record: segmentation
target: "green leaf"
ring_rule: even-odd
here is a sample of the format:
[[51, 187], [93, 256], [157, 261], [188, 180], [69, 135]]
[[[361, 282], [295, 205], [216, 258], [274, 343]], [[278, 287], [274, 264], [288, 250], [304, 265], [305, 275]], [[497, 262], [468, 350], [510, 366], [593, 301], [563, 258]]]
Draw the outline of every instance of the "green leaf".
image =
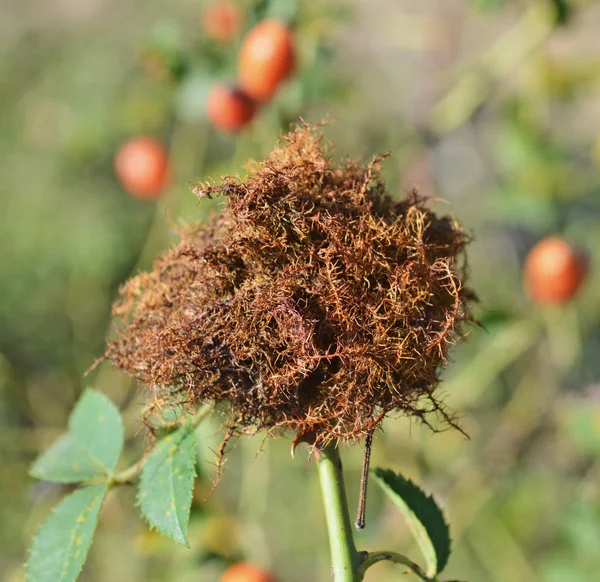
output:
[[124, 442], [124, 432], [122, 420], [118, 409], [105, 395], [98, 391], [92, 389], [88, 389], [76, 406], [69, 420], [69, 432], [88, 452], [107, 473], [111, 473], [115, 468], [121, 454]]
[[269, 18], [274, 18], [293, 23], [297, 16], [299, 8], [298, 0], [272, 0], [268, 3], [268, 7], [266, 17]]
[[188, 545], [186, 536], [191, 504], [193, 484], [196, 475], [195, 468], [196, 458], [194, 429], [189, 425], [185, 425], [158, 442], [149, 455], [142, 471], [137, 499], [143, 515], [150, 525], [163, 534], [183, 544]]
[[484, 10], [490, 10], [498, 8], [503, 4], [502, 0], [475, 0], [475, 4], [477, 8]]
[[600, 457], [600, 407], [591, 402], [582, 399], [581, 401], [575, 401], [571, 403], [561, 403], [565, 410], [561, 415], [561, 423], [568, 438], [585, 453], [591, 454]]
[[67, 496], [59, 503], [34, 537], [27, 562], [26, 582], [70, 582], [76, 580], [85, 561], [97, 523], [98, 515], [108, 489], [107, 485], [95, 485], [82, 488]]
[[99, 468], [96, 462], [87, 454], [86, 450], [67, 433], [63, 435], [46, 451], [39, 457], [31, 469], [30, 474], [35, 478], [64, 483], [74, 483], [88, 480], [99, 475]]
[[572, 15], [572, 8], [570, 4], [565, 0], [550, 0], [556, 14], [556, 20], [557, 24], [562, 25], [568, 24], [570, 22]]
[[373, 472], [378, 483], [395, 504], [402, 512], [426, 560], [427, 566], [427, 576], [432, 577], [440, 573], [447, 564], [450, 554], [451, 541], [448, 527], [441, 510], [432, 497], [427, 495], [416, 485], [410, 480], [390, 470], [377, 468]]
[[32, 476], [49, 481], [68, 483], [84, 481], [92, 478], [110, 475], [115, 468], [121, 454], [124, 442], [124, 430], [120, 413], [113, 403], [103, 394], [93, 389], [88, 389], [76, 405], [70, 417], [68, 432], [62, 436], [45, 452], [35, 462], [30, 472]]

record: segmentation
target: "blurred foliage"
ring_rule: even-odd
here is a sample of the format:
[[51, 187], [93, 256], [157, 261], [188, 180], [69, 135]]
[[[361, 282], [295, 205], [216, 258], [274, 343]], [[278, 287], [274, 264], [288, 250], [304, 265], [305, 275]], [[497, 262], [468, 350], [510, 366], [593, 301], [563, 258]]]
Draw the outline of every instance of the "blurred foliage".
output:
[[[84, 373], [102, 352], [106, 335], [111, 333], [110, 306], [119, 285], [134, 271], [148, 267], [157, 252], [169, 244], [178, 221], [203, 219], [220, 205], [196, 201], [190, 186], [198, 181], [244, 170], [243, 163], [269, 152], [283, 128], [300, 116], [315, 122], [328, 115], [334, 122], [326, 129], [339, 156], [394, 151], [383, 172], [399, 194], [414, 186], [435, 196], [441, 209], [455, 213], [475, 235], [469, 264], [481, 304], [478, 315], [485, 328], [473, 328], [469, 342], [457, 348], [443, 388], [449, 405], [459, 412], [470, 442], [456, 432], [434, 433], [401, 419], [389, 419], [374, 445], [373, 464], [391, 467], [419, 482], [442, 502], [452, 527], [455, 553], [447, 574], [460, 580], [566, 582], [595, 579], [600, 571], [600, 363], [600, 138], [600, 4], [591, 0], [462, 0], [450, 3], [433, 2], [333, 0], [302, 1], [292, 10], [300, 52], [300, 69], [271, 104], [265, 107], [247, 132], [235, 138], [219, 136], [205, 123], [204, 98], [213, 80], [233, 77], [240, 37], [228, 45], [215, 45], [202, 36], [201, 14], [206, 2], [122, 2], [98, 0], [23, 3], [9, 0], [0, 6], [0, 118], [1, 192], [0, 335], [0, 577], [11, 582], [22, 580], [24, 555], [35, 529], [64, 491], [60, 486], [34, 482], [26, 473], [31, 461], [63, 432], [71, 408], [87, 383], [106, 393], [125, 413], [127, 458], [133, 462], [144, 450], [139, 418], [141, 397], [127, 379], [102, 365], [85, 378]], [[316, 475], [298, 454], [291, 461], [288, 440], [245, 439], [230, 452], [224, 475], [213, 492], [214, 450], [220, 441], [218, 421], [204, 427], [198, 453], [200, 481], [194, 493], [188, 550], [147, 531], [128, 489], [109, 493], [82, 580], [215, 581], [226, 563], [244, 556], [271, 566], [285, 581], [328, 580], [328, 550]], [[530, 304], [521, 286], [521, 270], [526, 251], [547, 234], [561, 234], [589, 253], [591, 277], [572, 305], [541, 310]], [[113, 152], [126, 138], [145, 132], [164, 139], [171, 150], [172, 186], [156, 206], [130, 198], [120, 188], [111, 170]], [[412, 551], [410, 536], [380, 492], [371, 487], [366, 529], [358, 535], [358, 545]], [[290, 11], [289, 2], [240, 1], [245, 29], [272, 10]], [[345, 451], [349, 500], [356, 501], [362, 451], [359, 445]], [[400, 574], [396, 566], [382, 564], [370, 570], [366, 580], [396, 580]]]

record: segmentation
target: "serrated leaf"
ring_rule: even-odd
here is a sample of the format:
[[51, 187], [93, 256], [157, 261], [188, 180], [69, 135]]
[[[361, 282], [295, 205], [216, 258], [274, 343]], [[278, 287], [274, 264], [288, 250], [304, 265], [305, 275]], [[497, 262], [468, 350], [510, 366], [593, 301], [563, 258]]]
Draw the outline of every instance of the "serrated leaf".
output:
[[34, 537], [27, 562], [26, 582], [71, 582], [76, 580], [86, 559], [96, 526], [100, 510], [108, 489], [107, 485], [95, 485], [82, 488], [65, 497], [55, 508]]
[[449, 559], [451, 542], [448, 525], [445, 520], [441, 510], [433, 498], [427, 495], [416, 485], [410, 480], [390, 470], [377, 468], [373, 472], [378, 483], [394, 503], [402, 512], [425, 558], [427, 565], [427, 576], [432, 577], [440, 573], [445, 567]]
[[88, 480], [99, 475], [99, 468], [97, 463], [88, 455], [86, 450], [80, 445], [67, 433], [62, 436], [46, 451], [36, 460], [30, 471], [31, 476], [49, 481], [65, 483], [74, 483]]
[[191, 505], [192, 491], [195, 477], [196, 443], [193, 427], [185, 425], [158, 442], [150, 453], [142, 470], [137, 499], [142, 513], [149, 524], [163, 534], [187, 546], [187, 529]]
[[115, 468], [121, 454], [124, 442], [124, 429], [120, 413], [116, 406], [102, 393], [92, 389], [88, 389], [79, 401], [69, 419], [69, 432], [77, 442], [86, 448], [89, 453], [107, 473], [111, 473]]
[[35, 461], [30, 474], [37, 478], [55, 482], [70, 483], [83, 481], [96, 477], [110, 475], [115, 468], [121, 454], [124, 442], [124, 431], [121, 416], [117, 408], [104, 394], [89, 388], [77, 403], [69, 419], [69, 430]]

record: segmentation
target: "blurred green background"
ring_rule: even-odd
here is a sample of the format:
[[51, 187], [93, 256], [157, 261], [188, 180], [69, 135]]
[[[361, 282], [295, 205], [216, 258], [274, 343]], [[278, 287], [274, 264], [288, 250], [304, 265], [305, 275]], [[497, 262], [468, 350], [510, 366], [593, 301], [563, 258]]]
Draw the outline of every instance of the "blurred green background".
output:
[[[471, 283], [482, 300], [476, 314], [486, 329], [473, 328], [468, 342], [457, 347], [441, 388], [471, 439], [451, 430], [440, 434], [402, 419], [388, 419], [376, 440], [372, 463], [401, 471], [435, 494], [450, 520], [455, 550], [444, 578], [496, 582], [581, 582], [600, 578], [600, 188], [600, 2], [581, 0], [326, 0], [238, 2], [245, 30], [266, 14], [294, 14], [300, 68], [272, 103], [262, 109], [248, 130], [233, 138], [216, 133], [205, 119], [205, 97], [212, 82], [234, 75], [239, 38], [227, 44], [207, 40], [201, 21], [208, 0], [54, 0], [4, 0], [0, 6], [0, 199], [0, 294], [0, 577], [8, 582], [24, 580], [22, 565], [31, 536], [65, 489], [27, 477], [29, 463], [63, 431], [70, 410], [86, 384], [104, 390], [126, 413], [130, 461], [143, 451], [139, 414], [143, 398], [129, 380], [103, 364], [86, 378], [84, 373], [101, 353], [110, 327], [110, 306], [121, 283], [135, 271], [149, 267], [155, 254], [171, 243], [178, 220], [205, 220], [219, 204], [197, 201], [191, 190], [195, 182], [244, 171], [244, 161], [267, 155], [283, 129], [300, 116], [309, 121], [332, 120], [326, 131], [338, 154], [368, 158], [375, 152], [393, 151], [383, 170], [391, 191], [401, 195], [414, 186], [438, 199], [436, 209], [454, 213], [476, 237], [470, 252]], [[211, 494], [219, 422], [203, 427], [198, 465], [202, 475], [194, 497], [189, 550], [146, 530], [127, 487], [111, 493], [102, 515], [82, 581], [216, 581], [228, 561], [243, 557], [273, 568], [282, 582], [329, 581], [328, 547], [314, 461], [307, 464], [303, 447], [292, 462], [289, 440], [245, 439], [236, 443], [217, 488]], [[590, 277], [576, 299], [564, 307], [536, 309], [522, 288], [522, 265], [529, 248], [549, 233], [562, 235], [590, 255]], [[157, 204], [133, 199], [120, 188], [112, 169], [113, 154], [123, 141], [141, 133], [163, 138], [171, 152], [171, 186]], [[360, 548], [397, 550], [421, 560], [399, 513], [371, 486], [366, 529], [357, 536]], [[344, 451], [349, 498], [356, 503], [363, 448], [358, 444]], [[402, 567], [382, 564], [368, 571], [366, 581], [400, 580]]]

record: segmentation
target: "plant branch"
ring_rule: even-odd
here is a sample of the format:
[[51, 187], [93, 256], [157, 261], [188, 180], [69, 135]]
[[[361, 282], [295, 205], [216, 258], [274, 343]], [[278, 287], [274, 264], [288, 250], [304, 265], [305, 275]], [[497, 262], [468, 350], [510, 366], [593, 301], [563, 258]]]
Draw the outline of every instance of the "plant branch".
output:
[[358, 572], [362, 557], [356, 549], [353, 536], [344, 484], [341, 458], [335, 442], [327, 446], [319, 452], [318, 467], [329, 537], [332, 564], [333, 582], [359, 582], [363, 578]]
[[390, 561], [397, 564], [401, 564], [406, 566], [418, 577], [425, 582], [438, 582], [437, 577], [429, 578], [419, 566], [404, 555], [395, 552], [381, 551], [376, 552], [370, 552], [361, 564], [359, 570], [360, 580], [363, 577], [367, 569], [378, 562], [385, 561]]
[[549, 37], [556, 25], [556, 11], [546, 0], [536, 0], [531, 2], [521, 19], [494, 42], [491, 47], [482, 53], [474, 70], [465, 74], [434, 108], [429, 130], [438, 135], [445, 134], [457, 129], [469, 120], [483, 104], [493, 97], [499, 81], [506, 77]]

